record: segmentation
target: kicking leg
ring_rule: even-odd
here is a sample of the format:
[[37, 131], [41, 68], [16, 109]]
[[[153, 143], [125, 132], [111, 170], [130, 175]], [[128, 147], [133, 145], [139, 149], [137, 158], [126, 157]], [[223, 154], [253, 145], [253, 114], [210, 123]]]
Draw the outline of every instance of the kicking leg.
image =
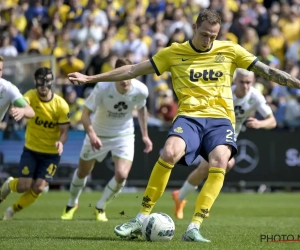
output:
[[210, 152], [209, 157], [209, 163], [210, 167], [208, 177], [202, 189], [199, 194], [196, 202], [194, 215], [190, 224], [182, 239], [184, 241], [210, 242], [210, 241], [202, 237], [199, 231], [200, 226], [207, 215], [214, 202], [218, 196], [220, 192], [223, 185], [225, 173], [227, 167], [228, 161], [231, 155], [232, 147], [229, 145], [219, 145]]
[[157, 200], [160, 198], [164, 191], [168, 182], [170, 175], [175, 163], [184, 155], [185, 151], [186, 144], [184, 140], [177, 136], [170, 136], [167, 140], [162, 154], [156, 163], [153, 169], [147, 186], [143, 198], [143, 200], [140, 212], [136, 218], [127, 223], [115, 227], [115, 233], [119, 236], [123, 237], [127, 237], [136, 232], [140, 231], [142, 227], [142, 223], [147, 217], [151, 212]]

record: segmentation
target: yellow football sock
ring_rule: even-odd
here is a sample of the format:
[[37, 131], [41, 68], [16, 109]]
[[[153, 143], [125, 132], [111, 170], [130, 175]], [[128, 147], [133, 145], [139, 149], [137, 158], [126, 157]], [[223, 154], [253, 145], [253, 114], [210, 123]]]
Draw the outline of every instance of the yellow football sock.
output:
[[13, 204], [12, 209], [14, 212], [18, 212], [23, 209], [27, 207], [33, 203], [39, 198], [41, 194], [37, 194], [31, 189], [26, 192], [18, 199], [16, 203]]
[[151, 213], [151, 211], [155, 204], [158, 199], [160, 198], [164, 191], [168, 182], [171, 172], [174, 166], [166, 162], [160, 158], [159, 158], [155, 165], [153, 169], [146, 189], [144, 195], [142, 205], [140, 212], [141, 213], [146, 215]]
[[18, 178], [14, 179], [8, 183], [8, 185], [11, 191], [13, 192], [17, 192]]
[[196, 202], [194, 215], [192, 219], [192, 222], [200, 226], [203, 221], [203, 218], [205, 218], [213, 204], [220, 192], [223, 185], [225, 174], [225, 170], [221, 168], [211, 167], [209, 170], [209, 174], [207, 179], [200, 193], [199, 194]]

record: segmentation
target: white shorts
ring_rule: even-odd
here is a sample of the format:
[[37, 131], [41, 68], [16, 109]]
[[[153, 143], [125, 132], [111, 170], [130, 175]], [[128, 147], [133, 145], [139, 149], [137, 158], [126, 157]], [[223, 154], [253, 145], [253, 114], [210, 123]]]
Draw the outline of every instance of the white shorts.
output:
[[134, 142], [135, 140], [134, 135], [112, 138], [100, 138], [102, 143], [102, 149], [98, 150], [93, 151], [93, 150], [90, 143], [89, 137], [86, 135], [81, 151], [80, 156], [80, 158], [86, 161], [94, 159], [95, 160], [101, 163], [110, 151], [113, 157], [114, 156], [131, 161], [133, 161], [134, 155]]

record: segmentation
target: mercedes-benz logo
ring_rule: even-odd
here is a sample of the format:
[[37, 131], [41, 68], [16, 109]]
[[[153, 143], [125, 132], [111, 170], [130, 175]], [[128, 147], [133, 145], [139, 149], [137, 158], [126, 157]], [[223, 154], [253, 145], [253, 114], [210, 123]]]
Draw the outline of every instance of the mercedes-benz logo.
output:
[[259, 160], [259, 153], [258, 149], [255, 144], [251, 141], [244, 139], [242, 139], [237, 141], [238, 153], [235, 158], [235, 165], [232, 169], [238, 173], [245, 174], [251, 172], [257, 167]]

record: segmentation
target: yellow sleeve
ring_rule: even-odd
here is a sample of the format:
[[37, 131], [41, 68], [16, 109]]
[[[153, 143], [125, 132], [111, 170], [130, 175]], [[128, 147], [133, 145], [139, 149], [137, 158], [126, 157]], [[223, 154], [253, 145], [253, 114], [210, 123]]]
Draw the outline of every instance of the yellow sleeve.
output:
[[70, 118], [69, 105], [62, 99], [60, 103], [60, 106], [58, 107], [59, 113], [59, 117], [58, 124], [63, 124], [70, 123]]
[[161, 50], [150, 59], [150, 61], [155, 71], [158, 76], [162, 74], [166, 71], [169, 71], [170, 63], [172, 55], [171, 54], [171, 46]]
[[245, 69], [250, 70], [251, 67], [258, 61], [257, 57], [252, 54], [242, 47], [240, 45], [236, 44], [235, 45], [235, 51], [236, 55], [235, 62], [237, 64], [237, 68], [241, 68]]
[[32, 96], [32, 90], [27, 91], [24, 95], [23, 95], [25, 100], [26, 100], [29, 105], [30, 105], [30, 100]]

